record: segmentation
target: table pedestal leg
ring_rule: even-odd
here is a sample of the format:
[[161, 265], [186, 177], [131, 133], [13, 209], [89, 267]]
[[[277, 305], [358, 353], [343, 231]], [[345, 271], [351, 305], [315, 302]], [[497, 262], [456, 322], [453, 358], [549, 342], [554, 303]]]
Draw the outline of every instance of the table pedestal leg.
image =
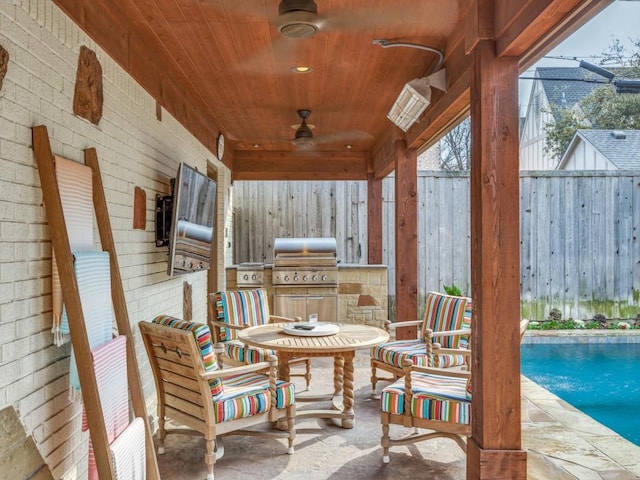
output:
[[345, 352], [343, 358], [344, 365], [343, 386], [343, 413], [342, 428], [353, 428], [355, 421], [355, 416], [353, 407], [354, 403], [354, 367], [353, 363], [354, 357], [354, 352]]
[[278, 378], [287, 382], [291, 381], [290, 380], [290, 367], [289, 362], [291, 355], [287, 352], [279, 351], [277, 355], [278, 357]]
[[[288, 382], [290, 381], [290, 368], [289, 361], [292, 356], [289, 353], [281, 351], [277, 353], [278, 359], [278, 379]], [[288, 421], [285, 417], [285, 419], [279, 419], [277, 423], [277, 429], [284, 431], [288, 430]]]
[[339, 397], [343, 395], [343, 388], [344, 366], [345, 360], [342, 355], [336, 354], [334, 358], [334, 397]]

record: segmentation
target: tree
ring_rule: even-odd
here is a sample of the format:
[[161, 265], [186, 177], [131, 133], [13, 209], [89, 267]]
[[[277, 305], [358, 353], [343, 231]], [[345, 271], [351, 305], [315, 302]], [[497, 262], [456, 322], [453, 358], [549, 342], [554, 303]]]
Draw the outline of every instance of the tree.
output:
[[546, 123], [543, 128], [545, 133], [545, 145], [544, 150], [551, 158], [560, 159], [568, 146], [576, 131], [580, 129], [590, 128], [590, 126], [582, 114], [575, 110], [566, 109], [554, 106], [551, 111], [543, 110], [546, 113], [553, 113], [556, 120], [554, 123]]
[[640, 94], [618, 94], [613, 86], [608, 85], [596, 90], [581, 102], [583, 108], [587, 115], [592, 121], [594, 128], [605, 129], [640, 129]]
[[[554, 113], [555, 123], [548, 123], [543, 127], [546, 134], [545, 147], [545, 152], [557, 160], [561, 158], [577, 130], [590, 128], [619, 130], [634, 129], [640, 129], [640, 94], [617, 93], [613, 85], [604, 85], [579, 102], [579, 108], [564, 109], [556, 107], [549, 113]], [[599, 64], [604, 65], [615, 64], [624, 68], [607, 67], [617, 77], [640, 78], [640, 38], [632, 42], [634, 50], [630, 51], [615, 37], [607, 51], [603, 52], [603, 59]]]
[[441, 139], [441, 169], [444, 171], [464, 171], [470, 169], [470, 138], [471, 132], [470, 119], [468, 116]]

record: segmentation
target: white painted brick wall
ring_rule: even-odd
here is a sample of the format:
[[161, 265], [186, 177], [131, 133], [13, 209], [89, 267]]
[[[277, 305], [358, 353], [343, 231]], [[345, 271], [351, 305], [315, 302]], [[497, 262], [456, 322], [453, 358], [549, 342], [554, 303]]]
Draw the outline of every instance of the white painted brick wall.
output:
[[[0, 95], [0, 408], [11, 404], [17, 409], [28, 432], [32, 435], [55, 477], [70, 480], [86, 478], [86, 460], [88, 434], [80, 432], [80, 408], [68, 401], [69, 346], [52, 346], [51, 325], [51, 247], [39, 179], [31, 146], [31, 126], [47, 125], [53, 153], [81, 162], [84, 148], [96, 147], [108, 205], [143, 384], [150, 414], [155, 415], [154, 387], [136, 325], [140, 320], [148, 320], [161, 312], [182, 316], [182, 285], [185, 280], [193, 286], [193, 319], [206, 320], [207, 277], [205, 272], [174, 278], [166, 276], [166, 249], [155, 248], [154, 219], [155, 195], [169, 193], [169, 178], [175, 176], [179, 161], [184, 161], [204, 172], [208, 161], [218, 168], [218, 198], [216, 239], [219, 245], [217, 279], [220, 286], [225, 284], [224, 265], [232, 262], [231, 242], [230, 173], [165, 110], [161, 122], [156, 119], [155, 101], [49, 0], [0, 0], [0, 43], [10, 54], [9, 66]], [[103, 117], [98, 127], [73, 115], [72, 107], [78, 52], [83, 45], [95, 51], [103, 69], [104, 100]], [[145, 231], [132, 230], [133, 198], [136, 185], [145, 190], [147, 199], [147, 225]]]

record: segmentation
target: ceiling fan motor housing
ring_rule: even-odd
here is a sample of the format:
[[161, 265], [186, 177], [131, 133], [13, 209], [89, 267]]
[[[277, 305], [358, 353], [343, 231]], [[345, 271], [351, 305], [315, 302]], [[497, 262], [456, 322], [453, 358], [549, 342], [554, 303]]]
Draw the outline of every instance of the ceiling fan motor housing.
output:
[[295, 133], [294, 139], [294, 143], [299, 146], [307, 145], [311, 145], [313, 141], [313, 133], [310, 127], [307, 125], [306, 120], [311, 114], [311, 110], [305, 109], [301, 109], [297, 111], [302, 121]]
[[316, 34], [320, 27], [317, 12], [317, 6], [314, 0], [282, 0], [278, 7], [279, 15], [277, 21], [278, 30], [284, 36], [291, 38], [307, 38]]

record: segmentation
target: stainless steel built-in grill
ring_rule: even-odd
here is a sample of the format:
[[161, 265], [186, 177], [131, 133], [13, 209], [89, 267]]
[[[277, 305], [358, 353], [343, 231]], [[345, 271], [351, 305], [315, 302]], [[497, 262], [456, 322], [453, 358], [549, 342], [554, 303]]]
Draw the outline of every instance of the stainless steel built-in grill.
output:
[[236, 283], [238, 288], [251, 288], [262, 287], [264, 283], [264, 264], [260, 263], [240, 263], [237, 268], [236, 273]]
[[335, 238], [277, 238], [274, 242], [274, 261], [272, 275], [272, 281], [274, 289], [274, 309], [276, 314], [293, 318], [298, 317], [305, 320], [312, 314], [318, 314], [318, 321], [329, 322], [335, 322], [337, 318], [337, 295], [338, 279], [337, 256], [337, 246]]

